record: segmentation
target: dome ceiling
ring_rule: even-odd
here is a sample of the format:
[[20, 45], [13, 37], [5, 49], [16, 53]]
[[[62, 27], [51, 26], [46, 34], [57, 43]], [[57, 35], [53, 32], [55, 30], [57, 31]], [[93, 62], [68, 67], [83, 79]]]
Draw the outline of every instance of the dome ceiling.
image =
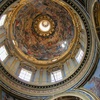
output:
[[38, 60], [42, 60], [42, 61], [46, 60], [50, 60], [56, 58], [60, 56], [65, 52], [66, 52], [70, 45], [70, 44], [74, 37], [74, 25], [71, 17], [69, 13], [65, 8], [58, 4], [49, 0], [40, 0], [37, 2], [36, 0], [32, 0], [32, 2], [22, 7], [18, 12], [15, 17], [13, 28], [13, 34], [14, 38], [13, 38], [16, 42], [18, 46], [19, 49], [26, 55], [30, 57], [32, 57]]
[[[89, 30], [90, 29], [87, 20], [86, 21], [85, 16], [83, 13], [73, 2], [73, 1], [68, 0], [67, 4], [63, 1], [57, 0], [21, 0], [17, 2], [15, 3], [17, 4], [11, 6], [11, 11], [8, 9], [6, 10], [7, 14], [7, 19], [5, 22], [4, 26], [6, 30], [6, 40], [4, 41], [6, 49], [9, 54], [9, 55], [5, 61], [6, 62], [2, 62], [4, 66], [2, 70], [5, 71], [5, 76], [3, 74], [3, 82], [7, 81], [7, 82], [9, 86], [12, 84], [11, 88], [13, 88], [17, 90], [26, 94], [29, 93], [29, 95], [47, 95], [54, 94], [54, 92], [60, 93], [61, 92], [65, 91], [70, 88], [79, 86], [83, 81], [83, 76], [85, 80], [87, 74], [87, 70], [91, 67], [85, 64], [86, 61], [89, 57], [90, 44], [91, 44], [90, 38], [91, 34]], [[32, 73], [31, 78], [29, 82], [27, 82], [19, 78], [22, 69], [24, 69]], [[51, 80], [51, 76], [53, 72], [59, 71], [59, 68], [62, 73], [62, 79], [53, 83]], [[81, 51], [83, 50], [83, 55], [78, 51], [82, 50]], [[76, 58], [78, 58], [80, 62], [78, 62]], [[11, 81], [7, 80], [9, 79], [8, 77], [10, 77]], [[6, 74], [8, 74], [7, 78], [6, 79]], [[82, 33], [82, 30], [86, 30], [84, 31]], [[4, 70], [5, 68], [8, 72]], [[81, 82], [78, 84], [76, 83]], [[24, 88], [27, 87], [27, 89]]]

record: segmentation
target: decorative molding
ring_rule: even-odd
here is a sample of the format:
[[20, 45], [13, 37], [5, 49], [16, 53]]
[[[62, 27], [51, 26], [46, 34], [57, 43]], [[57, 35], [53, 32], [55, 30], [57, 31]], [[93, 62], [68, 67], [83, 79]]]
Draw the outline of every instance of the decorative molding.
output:
[[[90, 67], [91, 70], [93, 66], [91, 65], [90, 64], [89, 68], [87, 68], [85, 67], [88, 60], [90, 56], [92, 43], [92, 38], [91, 31], [88, 20], [88, 19], [85, 17], [89, 15], [85, 15], [82, 10], [78, 8], [78, 6], [73, 3], [73, 0], [66, 0], [67, 5], [68, 4], [78, 13], [82, 20], [84, 24], [86, 30], [87, 36], [87, 48], [85, 56], [80, 66], [71, 76], [64, 80], [60, 82], [56, 83], [52, 84], [54, 85], [41, 86], [37, 86], [22, 82], [15, 78], [7, 72], [3, 66], [1, 64], [0, 66], [1, 76], [3, 76], [2, 79], [4, 81], [8, 81], [6, 82], [17, 87], [14, 88], [18, 89], [17, 92], [20, 93], [18, 92], [19, 90], [24, 91], [25, 94], [29, 93], [29, 94], [32, 98], [33, 93], [35, 95], [52, 95], [54, 93], [59, 93], [68, 89], [70, 89], [74, 86], [77, 87], [77, 83], [78, 86], [82, 84], [84, 82], [80, 80], [82, 79], [83, 77], [85, 81], [86, 77], [88, 77], [89, 73], [88, 75], [86, 75], [86, 71], [87, 73]], [[2, 12], [10, 5], [7, 1], [7, 7], [5, 3], [5, 5], [1, 7], [0, 14], [4, 13]], [[8, 1], [13, 1], [14, 3], [14, 0], [10, 0]], [[9, 88], [9, 86], [6, 87]], [[78, 82], [79, 82], [79, 84], [78, 83]], [[6, 83], [5, 84], [6, 86]]]

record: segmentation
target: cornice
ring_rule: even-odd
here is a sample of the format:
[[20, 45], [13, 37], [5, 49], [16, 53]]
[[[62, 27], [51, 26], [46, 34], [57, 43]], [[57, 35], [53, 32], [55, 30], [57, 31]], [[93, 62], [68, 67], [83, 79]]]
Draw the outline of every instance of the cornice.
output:
[[0, 16], [7, 8], [8, 7], [13, 3], [18, 0], [4, 0], [1, 2], [0, 9]]

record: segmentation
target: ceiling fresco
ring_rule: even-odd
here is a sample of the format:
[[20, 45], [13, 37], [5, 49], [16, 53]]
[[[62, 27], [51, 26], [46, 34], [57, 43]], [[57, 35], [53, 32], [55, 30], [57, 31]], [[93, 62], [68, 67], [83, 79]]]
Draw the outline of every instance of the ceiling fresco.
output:
[[[82, 9], [77, 3], [76, 1], [72, 0], [23, 0], [17, 1], [12, 4], [8, 3], [15, 0], [10, 0], [1, 7], [1, 13], [4, 12], [3, 14], [7, 14], [7, 18], [5, 21], [4, 26], [6, 33], [1, 40], [1, 46], [5, 44], [5, 49], [9, 54], [4, 61], [1, 61], [0, 66], [0, 72], [1, 86], [9, 92], [19, 96], [31, 99], [44, 99], [54, 98], [59, 97], [58, 94], [64, 93], [66, 91], [65, 95], [69, 93], [69, 92], [77, 95], [87, 93], [84, 95], [88, 95], [90, 99], [93, 98], [87, 91], [76, 88], [84, 85], [94, 72], [97, 64], [96, 64], [99, 57], [97, 49], [96, 40], [93, 36], [92, 32], [92, 28], [90, 25], [88, 13], [85, 13], [86, 10]], [[22, 69], [25, 68], [26, 72], [32, 72], [31, 78], [29, 82], [24, 80], [19, 77]], [[52, 81], [51, 74], [58, 70], [61, 70], [63, 79], [53, 82]], [[97, 88], [95, 80], [98, 80], [93, 77], [92, 84], [92, 89]], [[78, 55], [78, 49], [82, 49], [84, 53], [84, 56]], [[77, 55], [82, 58], [79, 64], [76, 58]], [[12, 98], [16, 99], [16, 97], [10, 96], [6, 98]], [[3, 93], [2, 96], [6, 96], [6, 93]], [[62, 97], [63, 100], [67, 98]], [[8, 5], [12, 5], [9, 8]], [[98, 89], [97, 94], [99, 93]], [[28, 77], [27, 75], [24, 77]], [[5, 92], [7, 91], [2, 91]]]
[[[33, 0], [31, 1], [33, 2], [29, 3], [20, 9], [21, 10], [17, 13], [16, 18], [14, 22], [13, 28], [14, 30], [14, 38], [16, 41], [18, 45], [18, 46], [23, 53], [29, 56], [33, 57], [38, 60], [49, 60], [55, 58], [53, 57], [58, 57], [64, 53], [68, 48], [71, 42], [74, 37], [74, 25], [71, 17], [67, 10], [58, 4], [50, 0]], [[38, 16], [46, 16], [50, 18], [46, 20], [51, 23], [51, 26], [53, 22], [54, 24], [54, 26], [52, 30], [49, 35], [40, 35], [36, 33], [38, 32], [34, 29], [34, 25], [38, 22], [35, 21], [38, 20]], [[44, 34], [48, 34], [48, 31], [47, 33]], [[48, 21], [50, 20], [52, 20], [52, 21]]]

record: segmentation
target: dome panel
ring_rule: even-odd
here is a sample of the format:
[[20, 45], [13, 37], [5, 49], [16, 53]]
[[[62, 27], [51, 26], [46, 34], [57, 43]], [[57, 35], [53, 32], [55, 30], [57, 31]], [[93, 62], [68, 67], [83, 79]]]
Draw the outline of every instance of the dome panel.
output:
[[[66, 52], [69, 47], [70, 44], [74, 37], [74, 25], [72, 19], [70, 15], [66, 9], [60, 5], [56, 3], [51, 1], [52, 0], [42, 0], [38, 2], [36, 0], [32, 0], [32, 2], [27, 4], [19, 10], [14, 21], [14, 25], [13, 30], [14, 28], [13, 36], [14, 34], [14, 39], [17, 43], [18, 44], [18, 48], [26, 55], [30, 57], [32, 57], [36, 59], [37, 60], [42, 60], [42, 61], [46, 60], [50, 60], [56, 58], [60, 56], [65, 52]], [[45, 23], [41, 23], [45, 20], [49, 23], [49, 27], [46, 28], [49, 28], [45, 31], [44, 31], [40, 28], [44, 28], [40, 25], [42, 25]]]

